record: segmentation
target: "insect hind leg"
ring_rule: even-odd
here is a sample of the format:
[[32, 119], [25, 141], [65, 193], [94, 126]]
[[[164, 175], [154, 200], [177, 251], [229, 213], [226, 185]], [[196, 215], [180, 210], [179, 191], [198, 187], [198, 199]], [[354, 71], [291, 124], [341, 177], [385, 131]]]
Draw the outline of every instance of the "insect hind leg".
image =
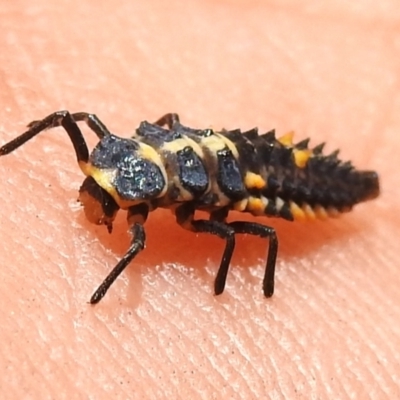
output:
[[271, 297], [274, 292], [274, 288], [275, 268], [278, 249], [278, 240], [275, 229], [258, 223], [240, 221], [236, 221], [228, 224], [233, 228], [236, 234], [248, 234], [262, 237], [263, 238], [269, 238], [269, 246], [263, 282], [263, 291], [266, 298]]
[[188, 203], [185, 204], [177, 208], [175, 212], [176, 214], [178, 224], [184, 228], [196, 232], [202, 232], [212, 234], [224, 239], [226, 243], [219, 269], [216, 276], [214, 286], [214, 291], [215, 295], [221, 294], [224, 290], [228, 271], [235, 245], [235, 234], [234, 229], [227, 224], [226, 223], [214, 220], [194, 220], [194, 208]]

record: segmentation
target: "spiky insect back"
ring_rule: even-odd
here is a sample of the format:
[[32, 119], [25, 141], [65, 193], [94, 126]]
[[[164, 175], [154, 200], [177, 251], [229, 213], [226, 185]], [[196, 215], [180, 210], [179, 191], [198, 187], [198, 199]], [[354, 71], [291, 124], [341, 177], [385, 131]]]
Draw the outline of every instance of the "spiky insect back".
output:
[[[371, 171], [358, 171], [350, 163], [338, 160], [338, 151], [328, 155], [323, 155], [323, 144], [309, 150], [307, 139], [296, 144], [292, 142], [293, 132], [276, 139], [274, 130], [259, 136], [257, 129], [244, 132], [237, 130], [215, 132], [210, 129], [193, 129], [178, 123], [168, 129], [143, 121], [132, 140], [109, 135], [98, 144], [90, 157], [91, 165], [100, 170], [100, 177], [96, 175], [95, 180], [113, 196], [121, 208], [127, 208], [141, 201], [149, 204], [152, 210], [159, 207], [172, 208], [189, 201], [194, 208], [210, 212], [218, 210], [248, 212], [258, 216], [264, 215], [293, 220], [324, 218], [348, 211], [357, 203], [377, 196], [379, 192], [378, 175]], [[115, 175], [112, 183], [107, 179]], [[158, 192], [146, 190], [154, 187]], [[109, 175], [110, 169], [116, 173]]]
[[377, 197], [379, 193], [379, 183], [377, 174], [372, 171], [360, 171], [355, 169], [350, 162], [343, 162], [338, 159], [338, 150], [329, 155], [323, 155], [324, 144], [319, 145], [312, 149], [308, 148], [309, 138], [296, 144], [292, 143], [292, 132], [278, 139], [276, 139], [274, 130], [258, 136], [257, 128], [243, 133], [239, 130], [227, 131], [222, 133], [234, 143], [239, 153], [241, 167], [246, 171], [259, 175], [264, 179], [266, 186], [259, 188], [247, 188], [254, 198], [263, 198], [268, 200], [266, 214], [279, 216], [290, 220], [294, 219], [334, 216], [338, 213], [348, 211], [357, 203]]

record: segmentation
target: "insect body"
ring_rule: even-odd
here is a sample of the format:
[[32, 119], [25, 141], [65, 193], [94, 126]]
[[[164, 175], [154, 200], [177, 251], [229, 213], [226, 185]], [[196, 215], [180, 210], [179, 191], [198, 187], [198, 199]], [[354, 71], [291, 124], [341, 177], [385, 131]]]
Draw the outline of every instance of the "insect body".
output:
[[[235, 244], [235, 234], [250, 234], [270, 239], [263, 282], [263, 291], [266, 298], [273, 295], [276, 258], [278, 249], [278, 240], [274, 229], [256, 222], [225, 222], [229, 211], [247, 212], [257, 216], [280, 217], [290, 221], [307, 219], [324, 218], [348, 211], [357, 203], [378, 197], [379, 191], [379, 181], [376, 172], [356, 170], [349, 162], [342, 162], [337, 157], [338, 151], [326, 156], [322, 154], [323, 144], [309, 150], [307, 139], [293, 145], [291, 133], [276, 139], [274, 131], [259, 135], [256, 128], [243, 133], [239, 130], [224, 130], [217, 132], [210, 129], [191, 129], [181, 124], [177, 114], [167, 114], [154, 123], [142, 122], [132, 138], [123, 138], [113, 135], [95, 115], [82, 112], [71, 114], [67, 111], [58, 111], [41, 120], [30, 123], [28, 131], [0, 148], [0, 156], [10, 153], [44, 130], [59, 126], [65, 129], [74, 147], [78, 163], [86, 177], [79, 191], [79, 198], [89, 221], [96, 224], [104, 224], [111, 233], [113, 221], [119, 209], [127, 210], [127, 218], [133, 240], [127, 252], [91, 297], [91, 304], [99, 302], [115, 280], [139, 252], [144, 248], [145, 236], [143, 225], [149, 213], [159, 207], [171, 209], [181, 226], [195, 232], [206, 232], [223, 238], [226, 243], [214, 287], [215, 295], [224, 291], [228, 269]], [[85, 121], [100, 139], [90, 156], [86, 143], [78, 126], [79, 121]], [[196, 210], [207, 211], [211, 217], [207, 220], [193, 218]]]

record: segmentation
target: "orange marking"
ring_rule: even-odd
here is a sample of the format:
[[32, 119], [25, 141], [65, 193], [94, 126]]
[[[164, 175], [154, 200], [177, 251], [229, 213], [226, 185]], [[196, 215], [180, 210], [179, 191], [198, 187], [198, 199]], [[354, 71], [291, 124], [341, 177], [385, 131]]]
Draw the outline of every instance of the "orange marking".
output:
[[306, 204], [302, 206], [302, 210], [303, 210], [305, 214], [308, 219], [315, 220], [316, 218], [316, 216], [313, 210], [310, 205]]
[[293, 144], [293, 139], [294, 133], [292, 130], [281, 137], [277, 139], [280, 143], [288, 147], [291, 147]]
[[314, 211], [317, 218], [323, 220], [327, 219], [329, 217], [327, 212], [325, 208], [320, 205], [316, 205], [314, 208]]
[[253, 211], [251, 212], [263, 213], [265, 208], [265, 206], [263, 202], [260, 198], [252, 197], [250, 197], [248, 203], [248, 210]]
[[259, 175], [255, 173], [251, 172], [247, 172], [244, 181], [246, 188], [250, 189], [254, 188], [259, 189], [265, 188], [266, 184], [265, 180]]
[[300, 168], [304, 168], [306, 165], [312, 153], [311, 150], [300, 150], [294, 149], [293, 153], [296, 166]]
[[292, 214], [294, 219], [299, 221], [303, 221], [306, 219], [306, 215], [304, 211], [295, 203], [294, 202], [290, 202], [290, 210]]

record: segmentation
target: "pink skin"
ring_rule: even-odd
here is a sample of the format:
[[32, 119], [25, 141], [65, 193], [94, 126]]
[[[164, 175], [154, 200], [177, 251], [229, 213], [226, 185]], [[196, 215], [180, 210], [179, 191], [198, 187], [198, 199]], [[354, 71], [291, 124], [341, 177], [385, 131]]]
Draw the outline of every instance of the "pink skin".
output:
[[[343, 159], [352, 159], [357, 166], [380, 172], [383, 195], [337, 220], [304, 224], [265, 219], [258, 220], [276, 227], [280, 239], [275, 296], [267, 301], [261, 291], [266, 242], [252, 237], [239, 237], [225, 293], [217, 298], [211, 292], [223, 245], [219, 238], [188, 233], [177, 226], [169, 212], [154, 212], [146, 225], [147, 247], [95, 308], [86, 302], [129, 245], [124, 215], [118, 216], [113, 235], [87, 222], [75, 200], [82, 178], [66, 134], [61, 129], [47, 132], [9, 156], [0, 159], [2, 182], [0, 240], [1, 345], [0, 384], [3, 399], [32, 398], [182, 398], [365, 399], [392, 399], [400, 397], [400, 276], [398, 268], [399, 218], [398, 214], [399, 182], [396, 156], [400, 153], [399, 13], [397, 1], [385, 1], [385, 7], [366, 0], [353, 4], [335, 1], [274, 4], [260, 1], [144, 2], [56, 2], [23, 0], [2, 5], [0, 52], [1, 145], [24, 131], [25, 124], [60, 109], [95, 112], [114, 133], [128, 136], [142, 119], [155, 120], [167, 111], [180, 112], [182, 121], [193, 127], [276, 128], [279, 134], [295, 128], [298, 141], [310, 135], [313, 145], [326, 140], [328, 152], [340, 146]], [[94, 135], [84, 127], [84, 133], [91, 148], [96, 142]]]

